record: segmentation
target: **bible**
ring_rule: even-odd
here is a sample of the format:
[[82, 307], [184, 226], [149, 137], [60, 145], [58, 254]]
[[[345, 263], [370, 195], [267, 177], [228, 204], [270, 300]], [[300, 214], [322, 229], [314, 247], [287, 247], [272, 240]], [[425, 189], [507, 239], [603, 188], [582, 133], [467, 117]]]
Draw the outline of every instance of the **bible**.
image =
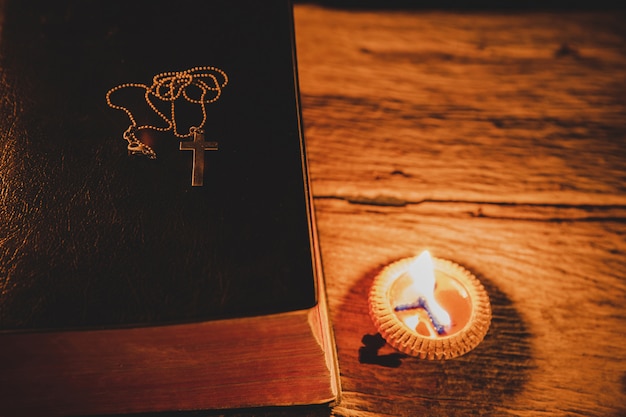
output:
[[0, 8], [0, 415], [92, 415], [333, 403], [339, 393], [334, 343], [327, 312], [301, 123], [291, 5], [286, 1], [220, 0], [206, 2], [153, 0], [19, 1], [3, 0]]

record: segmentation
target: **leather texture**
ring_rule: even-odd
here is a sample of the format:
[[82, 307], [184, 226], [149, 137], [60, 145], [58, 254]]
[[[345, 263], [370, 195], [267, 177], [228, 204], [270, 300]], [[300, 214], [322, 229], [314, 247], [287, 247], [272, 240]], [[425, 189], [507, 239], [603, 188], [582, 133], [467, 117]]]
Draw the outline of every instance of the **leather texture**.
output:
[[[0, 329], [66, 328], [152, 324], [269, 313], [309, 307], [315, 303], [310, 233], [292, 52], [291, 10], [282, 2], [92, 1], [7, 1], [0, 44]], [[155, 148], [157, 160], [128, 156], [122, 134], [129, 124], [126, 114], [106, 106], [105, 95], [109, 88], [128, 82], [150, 83], [155, 74], [208, 65], [219, 67], [229, 75], [229, 82], [218, 101], [207, 105], [206, 140], [219, 141], [219, 150], [205, 153], [204, 187], [190, 187], [192, 153], [179, 151], [179, 139], [168, 132], [147, 132], [142, 138]], [[158, 123], [141, 98], [126, 98], [144, 123]], [[181, 119], [191, 124], [199, 118], [196, 107], [180, 110]]]

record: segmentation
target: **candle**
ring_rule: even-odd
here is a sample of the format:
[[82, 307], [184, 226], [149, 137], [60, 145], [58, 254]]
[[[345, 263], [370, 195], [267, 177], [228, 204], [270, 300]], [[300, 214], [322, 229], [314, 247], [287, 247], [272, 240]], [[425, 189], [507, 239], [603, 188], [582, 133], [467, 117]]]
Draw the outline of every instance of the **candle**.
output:
[[459, 356], [471, 350], [481, 342], [490, 326], [491, 310], [488, 297], [483, 287], [474, 275], [457, 264], [443, 259], [432, 258], [427, 250], [417, 257], [400, 260], [388, 266], [376, 277], [370, 292], [370, 314], [379, 331], [389, 344], [405, 353], [427, 359], [447, 359]]

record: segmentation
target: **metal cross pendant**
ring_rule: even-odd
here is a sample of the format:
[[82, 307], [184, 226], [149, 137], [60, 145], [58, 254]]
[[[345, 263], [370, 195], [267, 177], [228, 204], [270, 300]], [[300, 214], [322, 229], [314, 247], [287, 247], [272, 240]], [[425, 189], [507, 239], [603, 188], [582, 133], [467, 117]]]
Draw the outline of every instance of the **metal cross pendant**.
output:
[[204, 166], [205, 160], [204, 155], [204, 151], [211, 150], [218, 150], [218, 142], [206, 142], [204, 139], [204, 131], [199, 129], [194, 131], [194, 137], [193, 141], [186, 141], [180, 142], [179, 150], [191, 150], [193, 154], [192, 182], [192, 186], [203, 186]]

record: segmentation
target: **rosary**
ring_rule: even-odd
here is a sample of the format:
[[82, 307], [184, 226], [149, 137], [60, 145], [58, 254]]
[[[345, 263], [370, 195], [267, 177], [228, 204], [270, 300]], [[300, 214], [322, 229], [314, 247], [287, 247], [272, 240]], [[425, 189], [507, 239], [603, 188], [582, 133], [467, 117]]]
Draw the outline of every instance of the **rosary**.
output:
[[[193, 155], [192, 186], [203, 186], [204, 156], [204, 150], [218, 150], [218, 142], [205, 142], [204, 137], [204, 126], [207, 118], [206, 105], [217, 101], [221, 95], [222, 89], [228, 82], [228, 78], [225, 72], [215, 67], [201, 66], [178, 72], [166, 72], [154, 75], [152, 85], [137, 83], [125, 83], [112, 88], [106, 93], [106, 101], [111, 108], [121, 110], [126, 113], [130, 121], [130, 126], [123, 132], [123, 137], [128, 143], [127, 148], [130, 155], [141, 155], [152, 159], [156, 159], [156, 154], [150, 146], [140, 141], [137, 135], [138, 130], [149, 129], [162, 132], [171, 131], [177, 137], [181, 139], [193, 137], [193, 141], [185, 140], [180, 141], [180, 150], [191, 150]], [[139, 125], [133, 113], [126, 107], [113, 103], [110, 96], [115, 92], [127, 88], [140, 88], [145, 90], [145, 101], [155, 114], [166, 123], [164, 127], [149, 124]], [[201, 109], [202, 119], [198, 126], [192, 126], [187, 133], [179, 132], [177, 123], [175, 101], [181, 98], [189, 103], [199, 105]], [[164, 114], [153, 102], [154, 98], [170, 103], [170, 110], [169, 115]], [[190, 96], [188, 87], [193, 87], [200, 91], [198, 99]]]

